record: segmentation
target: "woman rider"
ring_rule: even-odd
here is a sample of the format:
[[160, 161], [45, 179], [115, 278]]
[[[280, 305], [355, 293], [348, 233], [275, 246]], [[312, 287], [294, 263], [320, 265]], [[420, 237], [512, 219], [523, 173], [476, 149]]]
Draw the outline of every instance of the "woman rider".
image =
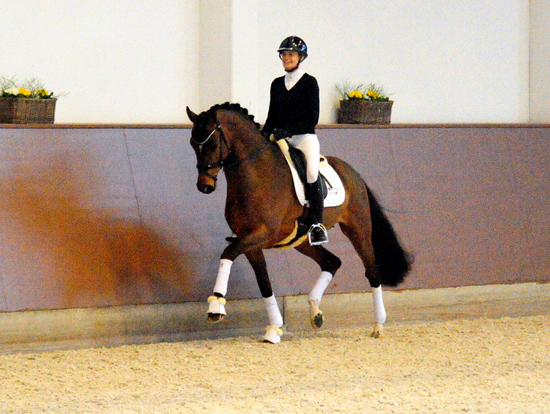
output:
[[314, 129], [319, 119], [319, 89], [317, 81], [314, 77], [304, 72], [300, 67], [301, 62], [307, 58], [308, 54], [307, 44], [300, 38], [292, 35], [283, 40], [278, 50], [286, 75], [275, 79], [271, 84], [270, 95], [270, 102], [267, 119], [261, 132], [266, 136], [274, 135], [276, 139], [286, 139], [289, 145], [301, 150], [305, 155], [307, 167], [307, 182], [305, 190], [305, 196], [309, 203], [312, 224], [309, 229], [309, 239], [311, 245], [317, 245], [329, 242], [327, 231], [323, 224], [323, 205], [324, 201], [319, 174], [320, 145]]

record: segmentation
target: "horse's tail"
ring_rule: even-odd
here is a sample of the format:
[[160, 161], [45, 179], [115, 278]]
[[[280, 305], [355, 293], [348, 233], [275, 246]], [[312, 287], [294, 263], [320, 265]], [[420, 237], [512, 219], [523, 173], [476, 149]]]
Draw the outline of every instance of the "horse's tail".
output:
[[407, 252], [403, 248], [397, 236], [393, 227], [376, 198], [370, 189], [366, 186], [368, 194], [371, 213], [372, 231], [372, 241], [376, 264], [376, 274], [383, 285], [395, 287], [402, 283], [410, 270], [413, 262], [413, 257]]

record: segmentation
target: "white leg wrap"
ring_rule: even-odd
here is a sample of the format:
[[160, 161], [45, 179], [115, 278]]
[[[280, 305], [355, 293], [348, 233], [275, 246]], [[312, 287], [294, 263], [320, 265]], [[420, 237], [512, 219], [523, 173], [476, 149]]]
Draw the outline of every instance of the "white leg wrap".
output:
[[282, 330], [280, 328], [273, 326], [270, 326], [266, 327], [266, 334], [265, 334], [263, 339], [265, 342], [269, 342], [273, 344], [280, 343], [280, 339], [283, 334]]
[[215, 296], [210, 296], [208, 299], [209, 307], [207, 313], [218, 314], [226, 315], [225, 306], [226, 300], [223, 298], [219, 298]]
[[373, 296], [374, 314], [375, 314], [376, 322], [381, 324], [385, 323], [386, 319], [386, 313], [384, 305], [381, 285], [380, 287], [374, 288], [372, 292]]
[[331, 273], [323, 271], [319, 277], [310, 293], [308, 300], [311, 301], [311, 300], [315, 301], [318, 306], [321, 301], [322, 297], [332, 278], [333, 277]]
[[271, 297], [263, 299], [268, 314], [270, 325], [274, 327], [279, 328], [283, 325], [283, 319], [278, 306], [276, 299], [273, 294]]
[[220, 265], [214, 289], [214, 292], [223, 295], [221, 296], [226, 296], [230, 271], [231, 267], [233, 263], [231, 260], [225, 259], [220, 259]]
[[280, 342], [280, 338], [283, 334], [282, 330], [280, 329], [283, 325], [283, 319], [278, 306], [276, 299], [273, 294], [270, 298], [263, 298], [264, 303], [268, 314], [270, 326], [266, 327], [266, 333], [263, 339], [264, 341], [269, 342], [275, 344]]

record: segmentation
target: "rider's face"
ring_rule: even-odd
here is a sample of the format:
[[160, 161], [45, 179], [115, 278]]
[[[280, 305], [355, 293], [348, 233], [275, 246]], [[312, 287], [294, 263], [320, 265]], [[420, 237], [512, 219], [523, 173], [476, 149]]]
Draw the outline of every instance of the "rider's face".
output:
[[285, 70], [292, 70], [297, 67], [300, 61], [300, 55], [295, 51], [284, 51], [280, 53], [280, 57]]

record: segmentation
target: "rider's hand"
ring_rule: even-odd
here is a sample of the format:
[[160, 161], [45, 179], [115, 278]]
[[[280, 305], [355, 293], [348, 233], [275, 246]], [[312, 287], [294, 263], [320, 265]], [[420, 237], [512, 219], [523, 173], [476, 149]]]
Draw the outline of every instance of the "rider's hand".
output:
[[273, 134], [276, 140], [278, 140], [286, 138], [291, 136], [290, 131], [287, 130], [283, 128], [275, 128], [273, 132]]

